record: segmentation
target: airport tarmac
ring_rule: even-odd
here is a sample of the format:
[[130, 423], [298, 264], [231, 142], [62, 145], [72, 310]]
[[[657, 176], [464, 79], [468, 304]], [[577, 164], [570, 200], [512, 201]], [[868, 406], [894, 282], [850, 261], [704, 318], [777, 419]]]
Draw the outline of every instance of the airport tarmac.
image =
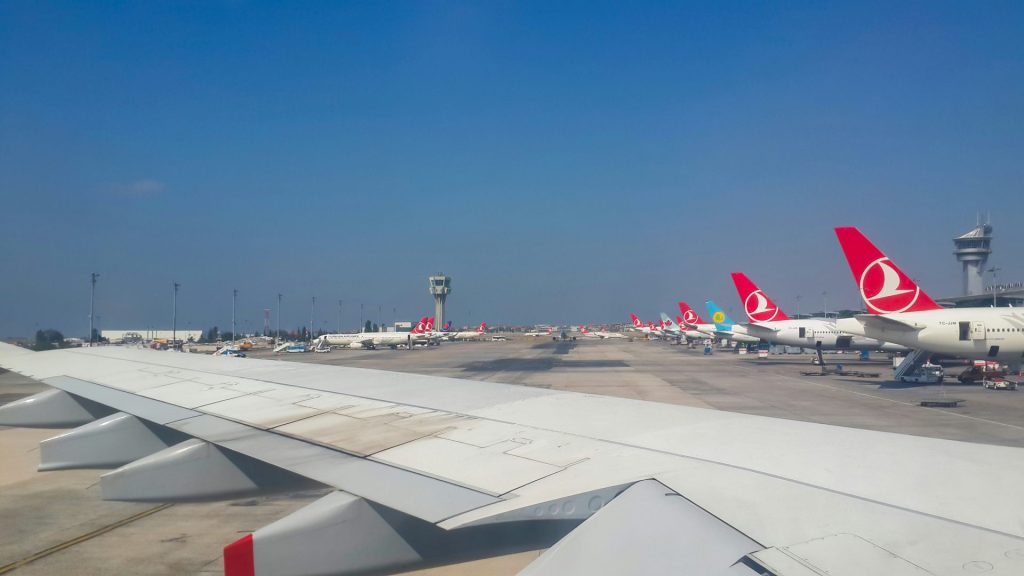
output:
[[[252, 356], [437, 375], [608, 395], [925, 436], [1024, 447], [1024, 393], [986, 390], [978, 386], [892, 385], [881, 378], [806, 377], [800, 371], [812, 370], [809, 355], [762, 358], [721, 351], [706, 357], [700, 351], [661, 342], [593, 340], [555, 343], [545, 338], [520, 338], [507, 342], [467, 342], [410, 350], [339, 350], [325, 354], [278, 354], [258, 352]], [[323, 491], [253, 497], [227, 502], [164, 505], [101, 501], [97, 479], [103, 471], [87, 470], [37, 473], [38, 442], [60, 431], [0, 428], [0, 574], [35, 575], [58, 573], [91, 574], [222, 574], [222, 546], [315, 500]], [[540, 553], [531, 552], [414, 572], [420, 576], [513, 575]], [[42, 390], [43, 386], [10, 373], [0, 375], [0, 403]], [[891, 363], [881, 354], [876, 361], [862, 362], [852, 355], [828, 356], [849, 368], [888, 375]], [[921, 408], [919, 401], [944, 396], [965, 400], [958, 409]], [[223, 358], [225, 362], [242, 362], [246, 359]]]

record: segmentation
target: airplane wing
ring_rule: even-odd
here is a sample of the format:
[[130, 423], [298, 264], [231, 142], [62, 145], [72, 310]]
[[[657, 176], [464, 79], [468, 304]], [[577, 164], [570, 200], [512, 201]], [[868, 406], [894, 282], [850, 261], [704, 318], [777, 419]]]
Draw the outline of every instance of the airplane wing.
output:
[[915, 575], [981, 573], [1024, 574], [1024, 499], [1018, 490], [1024, 478], [1024, 449], [964, 443], [537, 388], [322, 365], [103, 347], [32, 353], [0, 343], [0, 366], [45, 382], [55, 389], [0, 407], [0, 425], [80, 426], [41, 444], [42, 468], [121, 466], [100, 478], [105, 499], [147, 500], [223, 497], [302, 477], [336, 489], [326, 497], [225, 547], [226, 574], [365, 574], [505, 552], [517, 546], [551, 547], [522, 573], [531, 575], [696, 574], [801, 576], [871, 574]]
[[918, 331], [925, 327], [907, 323], [884, 315], [858, 314], [854, 318], [867, 326], [871, 326], [877, 329], [886, 330], [909, 331]]

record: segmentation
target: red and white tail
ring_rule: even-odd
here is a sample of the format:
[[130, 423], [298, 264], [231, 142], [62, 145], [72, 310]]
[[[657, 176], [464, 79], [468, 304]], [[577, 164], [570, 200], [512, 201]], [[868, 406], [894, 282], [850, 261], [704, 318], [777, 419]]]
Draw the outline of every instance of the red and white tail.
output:
[[860, 294], [870, 313], [879, 314], [933, 310], [941, 308], [908, 276], [855, 227], [837, 227], [835, 231], [854, 278], [858, 285]]
[[585, 335], [589, 333], [589, 331], [585, 326], [581, 325], [579, 328], [580, 332]]
[[692, 327], [698, 324], [703, 324], [705, 323], [696, 311], [690, 307], [687, 303], [680, 301], [678, 304], [681, 314], [681, 320], [684, 325]]
[[761, 289], [742, 272], [733, 272], [732, 277], [740, 300], [743, 304], [747, 318], [753, 323], [760, 323], [779, 320], [788, 320], [789, 318]]
[[426, 319], [425, 326], [425, 332], [432, 332], [434, 328], [435, 321], [435, 317], [430, 317]]
[[631, 313], [630, 316], [631, 319], [635, 328], [643, 328], [644, 326], [642, 322], [635, 313]]
[[415, 327], [411, 331], [412, 334], [420, 334], [426, 332], [426, 325], [427, 317], [422, 317], [419, 321]]
[[477, 333], [480, 334], [484, 333], [486, 330], [487, 326], [486, 322], [482, 322], [476, 330]]

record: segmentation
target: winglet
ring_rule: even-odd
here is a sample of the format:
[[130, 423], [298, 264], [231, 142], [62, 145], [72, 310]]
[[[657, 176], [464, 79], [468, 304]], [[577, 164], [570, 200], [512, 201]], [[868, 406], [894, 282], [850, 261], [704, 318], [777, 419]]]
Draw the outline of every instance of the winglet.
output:
[[773, 321], [789, 320], [790, 318], [759, 287], [742, 272], [733, 272], [731, 275], [740, 300], [743, 304], [744, 310], [748, 319], [753, 323], [757, 323]]
[[933, 310], [941, 308], [908, 276], [855, 227], [836, 227], [836, 234], [862, 298], [871, 314], [881, 314]]
[[224, 572], [225, 576], [254, 576], [255, 572], [255, 567], [253, 547], [253, 534], [248, 534], [242, 538], [224, 547], [223, 551], [224, 567]]

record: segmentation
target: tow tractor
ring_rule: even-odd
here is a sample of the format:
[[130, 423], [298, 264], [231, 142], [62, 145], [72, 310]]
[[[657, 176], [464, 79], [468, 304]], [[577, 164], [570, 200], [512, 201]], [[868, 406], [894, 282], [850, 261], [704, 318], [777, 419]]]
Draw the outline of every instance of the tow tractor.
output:
[[1013, 391], [1017, 390], [1017, 383], [1001, 377], [993, 377], [991, 378], [987, 378], [982, 381], [982, 384], [984, 388], [995, 390], [1008, 390]]
[[941, 382], [944, 376], [944, 371], [941, 365], [925, 363], [916, 370], [900, 377], [900, 382], [911, 383], [921, 383], [932, 384]]

